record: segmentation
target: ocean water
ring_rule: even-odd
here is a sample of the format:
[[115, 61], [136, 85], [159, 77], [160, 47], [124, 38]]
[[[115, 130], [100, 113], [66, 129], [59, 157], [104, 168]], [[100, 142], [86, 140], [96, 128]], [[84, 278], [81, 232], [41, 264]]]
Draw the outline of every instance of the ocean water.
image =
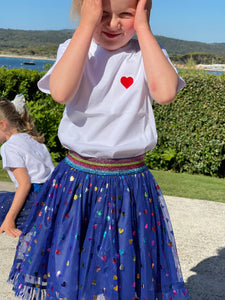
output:
[[[14, 68], [18, 69], [19, 68], [23, 68], [33, 70], [44, 71], [46, 70], [45, 67], [51, 65], [49, 66], [53, 65], [54, 61], [50, 60], [44, 60], [32, 59], [34, 60], [24, 58], [20, 58], [4, 57], [0, 57], [0, 67], [4, 66], [9, 69], [13, 69]], [[215, 75], [220, 75], [224, 74], [224, 72], [216, 71], [206, 71], [207, 73]], [[29, 62], [31, 61], [35, 63], [34, 65], [27, 65], [23, 63], [28, 62]]]
[[225, 74], [224, 72], [220, 71], [207, 71], [209, 70], [205, 71], [210, 74], [216, 75], [220, 75]]
[[[32, 59], [34, 60], [24, 58], [20, 58], [4, 57], [0, 57], [0, 67], [4, 66], [9, 69], [17, 68], [15, 69], [23, 68], [32, 70], [45, 71], [45, 66], [50, 65], [50, 66], [55, 62], [51, 60], [46, 60]], [[24, 64], [26, 62], [31, 62], [35, 63], [34, 65], [30, 65]]]

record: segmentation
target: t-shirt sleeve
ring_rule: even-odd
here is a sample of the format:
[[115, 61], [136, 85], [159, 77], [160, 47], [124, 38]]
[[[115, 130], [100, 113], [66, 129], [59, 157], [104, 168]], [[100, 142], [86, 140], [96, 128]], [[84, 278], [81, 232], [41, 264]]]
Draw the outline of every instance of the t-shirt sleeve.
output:
[[11, 168], [25, 168], [25, 162], [22, 156], [14, 149], [12, 145], [6, 143], [1, 147], [2, 165], [3, 169], [8, 170]]
[[177, 70], [171, 61], [167, 52], [166, 49], [165, 49], [160, 45], [163, 52], [166, 57], [170, 63], [171, 64], [178, 75], [178, 81], [179, 79], [178, 84], [178, 88], [177, 92], [178, 92], [184, 88], [185, 84], [185, 82], [181, 76], [180, 77]]
[[41, 91], [45, 93], [50, 94], [49, 83], [50, 76], [55, 66], [61, 58], [67, 47], [70, 41], [70, 39], [68, 40], [62, 44], [60, 44], [57, 53], [57, 57], [55, 63], [53, 65], [47, 72], [38, 82], [38, 87]]

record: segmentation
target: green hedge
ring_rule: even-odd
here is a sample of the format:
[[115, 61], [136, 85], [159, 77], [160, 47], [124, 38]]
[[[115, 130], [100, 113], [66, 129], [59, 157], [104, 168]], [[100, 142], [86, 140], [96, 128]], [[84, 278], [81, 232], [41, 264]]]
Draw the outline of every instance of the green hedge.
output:
[[52, 99], [50, 95], [42, 93], [38, 88], [37, 85], [38, 80], [43, 76], [45, 72], [41, 72], [33, 70], [22, 69], [8, 69], [4, 67], [0, 67], [0, 95], [7, 98], [13, 100], [16, 94], [23, 93], [27, 102], [26, 101], [26, 105], [31, 115], [32, 116], [39, 131], [45, 135], [46, 146], [47, 146], [49, 150], [54, 161], [60, 161], [64, 157], [66, 153], [66, 149], [62, 147], [58, 139], [57, 132], [60, 120], [61, 120], [64, 106], [57, 103]]
[[[172, 170], [178, 172], [184, 172], [214, 176], [225, 177], [225, 75], [216, 76], [208, 74], [204, 72], [192, 71], [183, 71], [181, 75], [186, 80], [186, 86], [178, 95], [174, 102], [165, 106], [154, 104], [154, 112], [157, 126], [158, 136], [158, 144], [155, 149], [146, 154], [146, 162], [149, 168], [156, 169]], [[45, 134], [46, 144], [54, 160], [58, 161], [65, 156], [66, 151], [60, 144], [57, 135], [57, 130], [64, 109], [64, 105], [60, 105], [53, 101], [50, 95], [44, 94], [37, 89], [37, 81], [43, 76], [44, 72], [21, 69], [7, 69], [1, 66], [0, 71], [0, 95], [12, 99], [19, 93], [23, 93], [28, 101], [27, 105], [39, 131]]]
[[175, 101], [169, 105], [163, 106], [154, 104], [154, 112], [157, 126], [158, 138], [158, 143], [155, 149], [146, 154], [146, 161], [149, 167], [155, 169], [173, 170], [179, 172], [184, 172], [224, 177], [225, 175], [225, 75], [218, 76], [206, 74], [204, 71], [200, 72], [195, 71], [183, 71], [181, 75], [186, 80], [186, 86], [183, 90], [179, 92]]

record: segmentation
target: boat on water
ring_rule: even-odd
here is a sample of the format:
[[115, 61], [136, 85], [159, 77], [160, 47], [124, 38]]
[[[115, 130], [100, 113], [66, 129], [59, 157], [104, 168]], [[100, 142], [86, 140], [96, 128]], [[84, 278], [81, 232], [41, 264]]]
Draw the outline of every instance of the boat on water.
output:
[[26, 61], [22, 63], [25, 65], [34, 65], [36, 64], [32, 61]]

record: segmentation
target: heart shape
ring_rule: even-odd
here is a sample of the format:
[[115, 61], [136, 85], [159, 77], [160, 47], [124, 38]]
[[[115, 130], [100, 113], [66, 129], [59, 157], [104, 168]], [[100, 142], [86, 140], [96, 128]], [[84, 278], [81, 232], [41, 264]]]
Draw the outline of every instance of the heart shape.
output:
[[124, 229], [120, 228], [119, 227], [119, 232], [121, 235], [124, 231]]
[[133, 239], [129, 239], [129, 244], [132, 245], [133, 241]]
[[122, 76], [120, 81], [123, 86], [127, 89], [132, 85], [134, 81], [132, 77], [128, 77]]

